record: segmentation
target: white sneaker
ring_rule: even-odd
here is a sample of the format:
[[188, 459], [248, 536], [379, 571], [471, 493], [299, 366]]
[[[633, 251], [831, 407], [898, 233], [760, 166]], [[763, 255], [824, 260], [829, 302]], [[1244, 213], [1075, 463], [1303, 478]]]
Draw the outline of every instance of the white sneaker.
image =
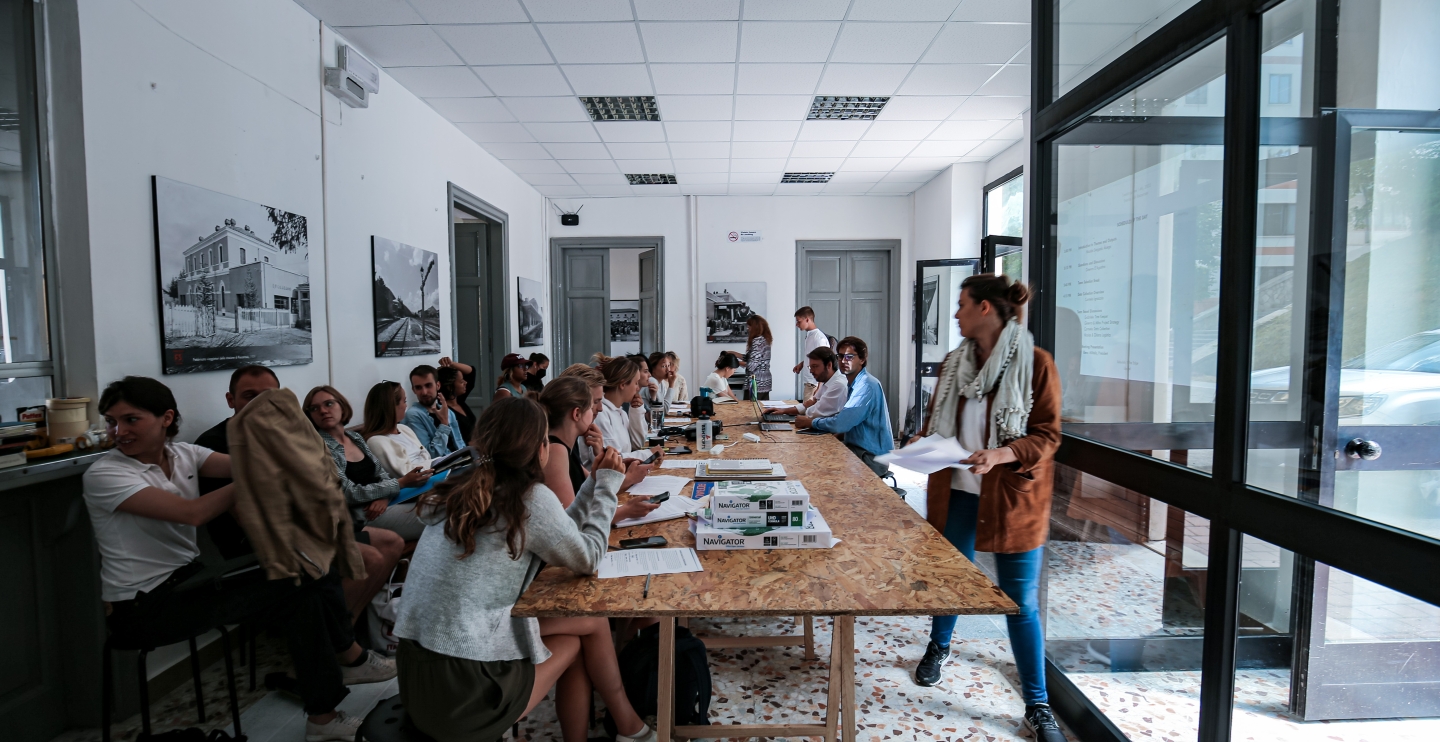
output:
[[634, 735], [625, 735], [616, 733], [616, 742], [657, 742], [657, 733], [647, 725]]
[[352, 685], [387, 681], [396, 677], [398, 673], [396, 662], [393, 658], [388, 658], [369, 650], [365, 650], [367, 656], [365, 662], [356, 667], [341, 666], [343, 681], [345, 685]]
[[350, 716], [343, 711], [338, 711], [335, 718], [327, 724], [317, 724], [306, 719], [305, 738], [306, 742], [354, 742], [363, 720], [361, 717]]

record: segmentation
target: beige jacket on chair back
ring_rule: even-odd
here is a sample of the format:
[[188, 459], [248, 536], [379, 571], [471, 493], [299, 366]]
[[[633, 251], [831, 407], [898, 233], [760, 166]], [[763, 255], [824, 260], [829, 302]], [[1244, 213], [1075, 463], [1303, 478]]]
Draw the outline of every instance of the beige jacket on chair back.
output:
[[295, 394], [287, 388], [263, 392], [230, 419], [227, 430], [235, 491], [234, 515], [254, 546], [255, 552], [270, 579], [299, 579], [302, 572], [315, 579], [327, 573], [333, 566], [342, 578], [365, 578], [365, 570], [354, 536], [353, 526], [333, 463], [318, 432], [302, 411]]

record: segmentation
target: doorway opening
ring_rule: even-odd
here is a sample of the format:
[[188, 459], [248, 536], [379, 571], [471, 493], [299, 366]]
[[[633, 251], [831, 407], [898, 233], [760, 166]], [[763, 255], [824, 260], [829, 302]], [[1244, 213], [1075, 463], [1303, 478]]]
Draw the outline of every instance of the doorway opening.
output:
[[561, 369], [573, 363], [588, 363], [597, 352], [610, 356], [639, 353], [647, 355], [664, 349], [663, 274], [663, 237], [612, 237], [608, 238], [554, 238], [551, 243], [552, 299], [556, 337], [554, 345], [555, 365]]
[[476, 384], [481, 393], [469, 395], [472, 407], [481, 408], [488, 404], [491, 396], [482, 390], [492, 390], [497, 385], [500, 360], [511, 345], [508, 340], [507, 245], [507, 214], [456, 186], [452, 183], [448, 186], [451, 220], [450, 255], [453, 335], [451, 353], [459, 361], [476, 368]]

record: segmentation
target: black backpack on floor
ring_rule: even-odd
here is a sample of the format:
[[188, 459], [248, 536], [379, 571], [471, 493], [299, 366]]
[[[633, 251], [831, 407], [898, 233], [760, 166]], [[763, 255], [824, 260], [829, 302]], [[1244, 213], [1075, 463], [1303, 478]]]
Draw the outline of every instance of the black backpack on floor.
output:
[[[712, 695], [711, 679], [705, 644], [685, 628], [677, 626], [675, 638], [675, 725], [709, 725], [708, 710]], [[652, 625], [640, 631], [637, 637], [624, 647], [617, 660], [626, 694], [637, 714], [644, 717], [656, 714], [658, 693], [658, 625]]]

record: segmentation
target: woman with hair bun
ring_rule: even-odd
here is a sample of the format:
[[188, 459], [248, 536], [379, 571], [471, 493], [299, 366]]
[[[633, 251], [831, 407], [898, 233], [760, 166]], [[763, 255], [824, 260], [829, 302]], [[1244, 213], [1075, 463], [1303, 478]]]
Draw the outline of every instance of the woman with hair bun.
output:
[[715, 370], [708, 375], [702, 387], [709, 389], [713, 397], [724, 397], [736, 399], [729, 386], [728, 379], [734, 374], [740, 363], [735, 354], [729, 351], [722, 351], [715, 363]]
[[[1036, 346], [1020, 317], [1031, 294], [1026, 286], [1000, 275], [976, 275], [963, 280], [956, 315], [963, 341], [943, 362], [924, 433], [956, 438], [965, 449], [975, 452], [963, 462], [968, 468], [948, 468], [929, 476], [927, 520], [972, 562], [977, 550], [994, 553], [999, 587], [1020, 607], [1018, 613], [1007, 617], [1008, 631], [1021, 681], [1025, 724], [1040, 742], [1063, 742], [1065, 738], [1050, 708], [1045, 683], [1044, 635], [1038, 608], [1038, 583], [1048, 531], [1054, 456], [1060, 441], [1060, 381], [1051, 355]], [[953, 616], [933, 617], [929, 644], [914, 676], [918, 685], [931, 686], [940, 680], [956, 620]]]

